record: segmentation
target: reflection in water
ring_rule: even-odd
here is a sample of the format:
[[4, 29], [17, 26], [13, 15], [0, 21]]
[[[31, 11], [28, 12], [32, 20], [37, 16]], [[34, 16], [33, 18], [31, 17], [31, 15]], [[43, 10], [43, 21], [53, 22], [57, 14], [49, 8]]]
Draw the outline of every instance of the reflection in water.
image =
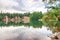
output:
[[7, 26], [20, 26], [24, 25], [26, 27], [34, 26], [32, 27], [37, 28], [42, 28], [42, 26], [45, 26], [49, 28], [53, 33], [58, 32], [60, 32], [60, 23], [59, 19], [60, 17], [57, 18], [55, 15], [50, 13], [46, 14], [43, 15], [42, 12], [33, 12], [32, 14], [28, 13], [20, 14], [14, 13], [16, 14], [10, 14], [6, 13], [6, 14], [1, 13], [0, 16], [1, 16], [0, 19], [0, 25], [1, 27], [5, 26], [9, 27]]
[[58, 32], [60, 32], [60, 21], [50, 21], [46, 22], [45, 20], [45, 23], [41, 21], [34, 21], [36, 22], [32, 22], [32, 23], [28, 25], [29, 24], [25, 25], [25, 27], [30, 25], [31, 27], [31, 25], [35, 28], [42, 28], [43, 24], [46, 28], [47, 26], [49, 30], [50, 29], [53, 33]]
[[24, 25], [24, 27], [30, 27], [31, 26], [35, 28], [42, 28], [43, 24], [46, 28], [47, 26], [49, 30], [50, 29], [53, 33], [58, 32], [60, 32], [60, 21], [52, 21], [48, 22], [44, 21], [46, 22], [42, 21], [44, 22], [40, 21], [33, 21], [35, 22], [27, 23], [20, 23], [14, 24], [16, 23], [11, 23], [11, 22], [6, 25], [7, 26], [11, 25], [18, 26]]
[[[15, 28], [16, 27], [16, 29], [13, 30], [11, 30], [12, 28], [11, 29], [5, 30], [4, 31], [2, 30], [4, 27], [2, 27], [2, 29], [0, 30], [0, 34], [1, 36], [0, 37], [1, 40], [5, 40], [6, 39], [6, 40], [9, 40], [10, 39], [10, 40], [35, 40], [34, 38], [37, 38], [36, 40], [38, 39], [39, 40], [41, 39], [41, 40], [43, 39], [43, 40], [51, 40], [47, 36], [51, 36], [52, 33], [59, 32], [60, 31], [60, 25], [59, 24], [60, 24], [60, 21], [38, 21], [38, 19], [37, 19], [36, 18], [34, 19], [32, 18], [32, 20], [31, 19], [29, 23], [23, 23], [23, 22], [20, 22], [20, 23], [9, 22], [8, 24], [3, 24], [6, 25], [7, 27], [11, 25], [15, 26], [13, 28]], [[19, 28], [21, 25], [24, 25], [24, 27], [23, 28]], [[42, 37], [39, 39], [39, 37]], [[45, 39], [45, 38], [48, 38], [48, 39]], [[43, 27], [44, 24], [44, 27]], [[31, 27], [31, 26], [33, 26]], [[19, 26], [19, 27], [18, 26]], [[20, 38], [21, 38], [21, 39]], [[41, 38], [42, 38], [42, 39]]]
[[[50, 23], [50, 25], [47, 25], [49, 28], [53, 33], [58, 32], [60, 32], [60, 21], [55, 21], [54, 23]], [[52, 25], [53, 24], [55, 25]]]
[[[7, 27], [9, 28], [5, 27], [4, 29], [4, 27], [0, 29], [0, 40], [29, 40], [29, 39], [34, 40], [36, 38], [39, 40], [50, 40], [48, 36], [49, 36], [53, 33], [49, 30], [48, 29], [48, 28], [43, 26], [42, 28], [36, 28], [30, 27], [26, 27], [20, 26], [22, 27]], [[20, 39], [20, 38], [21, 38], [22, 39]]]
[[[7, 24], [7, 27], [6, 27], [7, 29], [4, 28], [4, 27], [3, 27], [0, 29], [0, 38], [1, 40], [35, 40], [35, 38], [38, 38], [36, 40], [38, 39], [38, 40], [42, 40], [43, 39], [43, 40], [50, 40], [48, 36], [51, 36], [53, 33], [58, 32], [60, 31], [60, 25], [59, 24], [60, 24], [60, 22], [59, 21], [53, 21], [53, 22], [48, 21], [48, 22], [45, 21], [45, 22], [44, 21], [42, 22], [42, 21], [36, 21], [36, 20], [32, 21], [30, 23], [16, 23], [16, 24], [14, 22], [11, 23], [10, 22]], [[10, 26], [8, 30], [8, 25], [14, 25], [15, 26], [10, 29]], [[22, 27], [21, 25], [24, 25], [24, 27]], [[19, 25], [19, 27], [17, 25]], [[15, 27], [17, 28], [15, 29]], [[39, 39], [39, 37], [41, 38]], [[19, 39], [22, 38], [22, 39]], [[43, 25], [45, 25], [43, 26]], [[31, 27], [32, 26], [32, 27]], [[20, 28], [19, 27], [20, 27]], [[22, 27], [22, 28], [21, 28]], [[4, 28], [4, 29], [3, 28]], [[42, 39], [41, 39], [42, 38]]]

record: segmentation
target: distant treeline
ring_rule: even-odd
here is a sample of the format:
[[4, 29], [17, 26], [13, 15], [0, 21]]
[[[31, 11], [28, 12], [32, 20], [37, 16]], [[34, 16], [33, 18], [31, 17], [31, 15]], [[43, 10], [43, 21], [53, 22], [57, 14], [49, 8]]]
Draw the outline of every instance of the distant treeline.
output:
[[[0, 26], [22, 26], [20, 25], [29, 26], [38, 27], [42, 27], [42, 25], [50, 26], [54, 26], [59, 25], [60, 27], [59, 23], [60, 25], [60, 13], [54, 13], [50, 11], [46, 13], [38, 12], [27, 13], [21, 14], [23, 13], [12, 13], [14, 14], [10, 13], [0, 13]], [[29, 22], [25, 23], [23, 21], [15, 23], [16, 22], [12, 22], [16, 19], [12, 19], [14, 18], [16, 17], [17, 22], [19, 20], [18, 17], [22, 19], [20, 20], [24, 19], [25, 20], [31, 20]], [[8, 22], [7, 19], [12, 20]], [[7, 18], [4, 17], [8, 16], [7, 17]], [[25, 19], [23, 18], [26, 17]], [[7, 25], [6, 23], [7, 20]], [[29, 18], [31, 19], [28, 19]]]

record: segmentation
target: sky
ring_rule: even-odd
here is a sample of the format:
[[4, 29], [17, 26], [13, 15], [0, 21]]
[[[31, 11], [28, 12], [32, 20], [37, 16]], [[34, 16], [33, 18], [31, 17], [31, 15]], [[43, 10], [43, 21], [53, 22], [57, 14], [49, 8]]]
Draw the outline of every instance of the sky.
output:
[[22, 13], [26, 12], [30, 12], [39, 11], [46, 12], [47, 9], [45, 9], [45, 4], [41, 1], [43, 0], [0, 0], [0, 11], [5, 12], [24, 12]]

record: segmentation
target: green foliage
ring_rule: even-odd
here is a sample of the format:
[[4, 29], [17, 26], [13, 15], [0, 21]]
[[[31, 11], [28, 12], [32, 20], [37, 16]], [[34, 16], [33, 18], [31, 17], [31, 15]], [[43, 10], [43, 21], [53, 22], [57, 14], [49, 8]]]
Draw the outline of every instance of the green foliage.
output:
[[42, 22], [37, 20], [42, 19], [42, 15], [43, 17], [42, 12], [33, 12], [30, 16], [30, 24], [35, 27], [41, 27], [42, 26]]
[[50, 3], [53, 3], [57, 1], [60, 1], [58, 0], [43, 0], [41, 1], [48, 3], [46, 2]]
[[52, 12], [48, 12], [48, 13], [44, 15], [42, 19], [44, 21], [42, 21], [44, 25], [53, 26], [57, 25], [56, 24], [56, 20], [57, 21], [56, 17]]
[[30, 16], [30, 13], [24, 13], [24, 16]]

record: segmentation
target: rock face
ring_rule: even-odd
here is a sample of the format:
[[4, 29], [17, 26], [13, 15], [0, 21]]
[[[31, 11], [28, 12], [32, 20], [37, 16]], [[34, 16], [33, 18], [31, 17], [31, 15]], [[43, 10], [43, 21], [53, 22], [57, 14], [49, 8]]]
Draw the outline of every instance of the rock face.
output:
[[58, 34], [56, 35], [59, 40], [60, 38], [60, 33], [56, 33]]
[[60, 40], [60, 32], [58, 33], [56, 33], [51, 36], [51, 39], [54, 40]]

